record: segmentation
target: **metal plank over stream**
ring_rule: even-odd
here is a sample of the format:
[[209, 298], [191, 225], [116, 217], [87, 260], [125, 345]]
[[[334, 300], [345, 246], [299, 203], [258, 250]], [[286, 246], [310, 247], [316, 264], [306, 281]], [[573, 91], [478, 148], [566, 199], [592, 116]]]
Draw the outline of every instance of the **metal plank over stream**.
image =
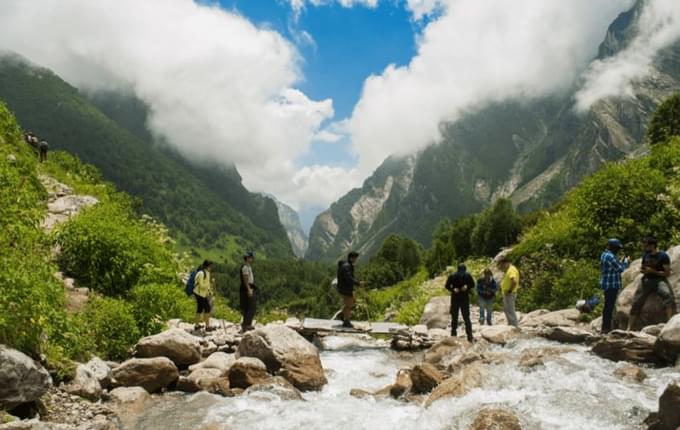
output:
[[371, 334], [390, 334], [408, 327], [401, 324], [389, 322], [379, 322], [353, 321], [354, 328], [348, 328], [342, 327], [342, 322], [338, 320], [333, 320], [309, 318], [305, 318], [300, 325], [292, 324], [287, 323], [290, 327], [306, 333], [322, 334], [339, 333], [351, 333], [358, 334], [362, 333]]

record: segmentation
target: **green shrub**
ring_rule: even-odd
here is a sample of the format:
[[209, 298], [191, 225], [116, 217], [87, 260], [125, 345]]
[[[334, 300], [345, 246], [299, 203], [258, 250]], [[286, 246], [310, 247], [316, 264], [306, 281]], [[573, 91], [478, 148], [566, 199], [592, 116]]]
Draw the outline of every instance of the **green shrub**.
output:
[[655, 145], [660, 143], [664, 143], [674, 136], [680, 136], [680, 93], [677, 93], [664, 101], [657, 109], [654, 113], [649, 123], [647, 131], [647, 140], [650, 145]]
[[130, 293], [130, 303], [132, 306], [132, 311], [141, 335], [144, 336], [160, 332], [165, 327], [165, 323], [170, 319], [179, 318], [187, 321], [191, 321], [195, 314], [195, 303], [193, 299], [187, 296], [181, 287], [176, 284], [149, 284], [145, 285], [138, 285], [133, 288]]
[[133, 306], [122, 299], [103, 297], [93, 297], [89, 302], [84, 312], [84, 323], [94, 342], [94, 349], [100, 357], [111, 359], [122, 359], [128, 356], [128, 350], [140, 339], [140, 333], [134, 315]]
[[75, 278], [80, 285], [111, 296], [119, 296], [125, 294], [137, 283], [170, 283], [175, 281], [178, 269], [169, 245], [153, 225], [135, 218], [129, 208], [111, 203], [102, 203], [84, 210], [76, 217], [61, 227], [57, 235], [57, 241], [62, 249], [59, 261], [64, 270]]

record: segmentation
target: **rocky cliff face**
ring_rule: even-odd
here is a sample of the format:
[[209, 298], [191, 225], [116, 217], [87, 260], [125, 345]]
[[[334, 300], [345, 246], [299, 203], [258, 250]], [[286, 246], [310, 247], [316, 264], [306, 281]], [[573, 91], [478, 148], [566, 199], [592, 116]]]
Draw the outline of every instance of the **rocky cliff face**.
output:
[[[500, 197], [509, 197], [520, 210], [527, 211], [552, 204], [585, 176], [594, 172], [602, 163], [634, 155], [643, 151], [645, 127], [652, 113], [662, 100], [680, 90], [680, 41], [659, 53], [646, 76], [632, 83], [632, 96], [603, 98], [585, 112], [577, 112], [573, 104], [579, 85], [564, 93], [536, 100], [514, 100], [488, 105], [445, 127], [444, 136], [441, 142], [405, 159], [388, 158], [366, 182], [361, 189], [352, 190], [318, 217], [311, 230], [307, 258], [332, 261], [352, 247], [369, 254], [377, 250], [383, 238], [392, 233], [406, 235], [428, 246], [435, 225], [443, 217], [456, 218], [476, 212]], [[598, 59], [604, 59], [626, 48], [636, 34], [636, 25], [643, 2], [638, 2], [631, 10], [622, 14], [611, 24], [598, 52]]]
[[276, 204], [280, 221], [286, 231], [295, 255], [300, 258], [304, 257], [308, 247], [308, 238], [304, 231], [298, 214], [294, 209], [272, 196], [267, 196], [274, 200]]

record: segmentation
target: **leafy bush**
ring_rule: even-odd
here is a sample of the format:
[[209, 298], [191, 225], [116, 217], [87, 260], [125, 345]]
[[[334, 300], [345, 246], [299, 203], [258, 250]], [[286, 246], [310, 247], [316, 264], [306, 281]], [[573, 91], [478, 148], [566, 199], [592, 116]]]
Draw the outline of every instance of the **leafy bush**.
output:
[[188, 297], [180, 286], [176, 284], [148, 284], [144, 285], [137, 285], [131, 290], [129, 299], [136, 322], [141, 335], [144, 336], [160, 332], [164, 327], [166, 322], [170, 319], [179, 318], [187, 321], [191, 321], [195, 313], [195, 304], [193, 299]]
[[513, 208], [511, 201], [507, 199], [500, 199], [495, 202], [493, 206], [482, 212], [479, 217], [470, 237], [472, 253], [467, 255], [461, 254], [459, 255], [466, 257], [470, 255], [485, 256], [494, 256], [503, 248], [515, 243], [518, 236], [521, 231], [521, 220]]
[[128, 351], [140, 338], [140, 333], [135, 319], [133, 306], [122, 299], [103, 297], [94, 297], [89, 302], [84, 312], [84, 323], [94, 342], [94, 349], [99, 356], [111, 359], [121, 359], [127, 357]]
[[102, 203], [84, 210], [75, 218], [60, 228], [56, 239], [62, 249], [59, 261], [64, 270], [75, 278], [81, 286], [87, 287], [106, 295], [119, 296], [124, 294], [138, 283], [165, 283], [175, 281], [178, 267], [174, 263], [174, 257], [169, 247], [152, 224], [136, 219], [128, 207], [112, 203]]
[[647, 140], [650, 145], [654, 145], [667, 142], [671, 138], [675, 136], [680, 136], [680, 93], [677, 93], [664, 101], [657, 109], [654, 113], [650, 121], [647, 131]]

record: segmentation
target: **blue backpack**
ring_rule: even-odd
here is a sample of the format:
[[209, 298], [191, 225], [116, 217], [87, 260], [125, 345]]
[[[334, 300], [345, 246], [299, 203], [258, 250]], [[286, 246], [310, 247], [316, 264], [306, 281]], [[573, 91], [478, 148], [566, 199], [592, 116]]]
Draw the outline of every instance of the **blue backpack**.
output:
[[197, 273], [201, 270], [200, 268], [191, 272], [187, 281], [185, 289], [186, 294], [189, 296], [193, 295], [193, 293], [195, 285], [195, 280]]

